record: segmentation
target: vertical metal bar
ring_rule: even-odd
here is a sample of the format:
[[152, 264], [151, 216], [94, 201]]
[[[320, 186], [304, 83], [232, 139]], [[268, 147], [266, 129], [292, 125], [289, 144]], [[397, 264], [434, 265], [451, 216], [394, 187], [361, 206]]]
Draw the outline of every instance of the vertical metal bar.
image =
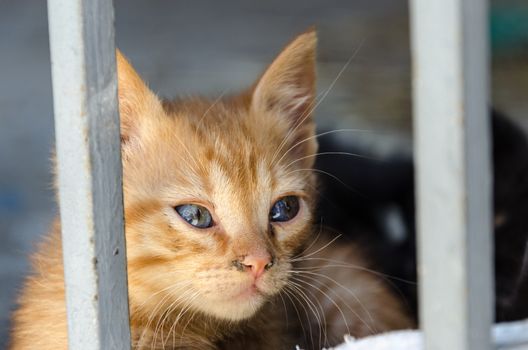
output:
[[412, 51], [413, 55], [415, 148], [417, 186], [420, 295], [420, 320], [425, 333], [426, 349], [473, 350], [491, 349], [490, 328], [493, 318], [493, 300], [491, 214], [491, 192], [488, 89], [488, 49], [487, 2], [483, 0], [411, 0]]
[[58, 168], [58, 178], [68, 319], [69, 348], [77, 350], [98, 349], [130, 349], [130, 339], [123, 216], [121, 163], [113, 16], [112, 0], [48, 0], [48, 6]]

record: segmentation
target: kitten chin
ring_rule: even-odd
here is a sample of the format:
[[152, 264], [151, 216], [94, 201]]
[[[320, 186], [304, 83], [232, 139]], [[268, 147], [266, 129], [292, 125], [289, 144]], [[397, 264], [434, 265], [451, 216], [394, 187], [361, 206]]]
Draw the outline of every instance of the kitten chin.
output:
[[[317, 184], [313, 167], [317, 150], [315, 127], [311, 115], [315, 100], [315, 57], [316, 33], [312, 30], [298, 36], [284, 49], [252, 87], [238, 95], [213, 101], [197, 98], [162, 102], [146, 85], [122, 55], [117, 51], [119, 98], [123, 163], [123, 179], [128, 273], [130, 317], [134, 348], [267, 349], [291, 348], [295, 344], [304, 344], [307, 349], [327, 342], [307, 336], [305, 329], [326, 327], [340, 339], [344, 332], [357, 336], [367, 335], [374, 332], [411, 326], [402, 306], [376, 275], [341, 268], [339, 276], [324, 264], [334, 258], [334, 247], [325, 234], [312, 236]], [[27, 279], [14, 314], [11, 349], [67, 349], [66, 313], [59, 224], [58, 219], [46, 242], [33, 257], [33, 272]], [[343, 242], [339, 247], [342, 265], [349, 267], [365, 266], [357, 249]], [[302, 257], [301, 250], [320, 247]], [[341, 322], [334, 320], [336, 313], [344, 316]], [[331, 299], [332, 293], [338, 293], [339, 301]]]
[[216, 302], [213, 300], [202, 300], [203, 303], [193, 306], [200, 310], [205, 314], [213, 316], [221, 320], [230, 321], [239, 321], [248, 319], [252, 317], [257, 313], [258, 313], [269, 297], [263, 295], [248, 288], [247, 289], [229, 299]]
[[[192, 308], [220, 320], [231, 321], [241, 321], [253, 317], [274, 296], [280, 292], [286, 281], [279, 283], [271, 270], [270, 272], [257, 281], [247, 278], [241, 281], [237, 275], [234, 279], [226, 278], [222, 281], [211, 286], [203, 287], [205, 286], [195, 287], [201, 297], [192, 302]], [[211, 272], [214, 274], [220, 274], [223, 272]], [[284, 281], [288, 276], [281, 276]], [[228, 271], [232, 274], [239, 273], [232, 271]], [[177, 298], [178, 294], [173, 297]], [[218, 291], [222, 288], [222, 292]]]

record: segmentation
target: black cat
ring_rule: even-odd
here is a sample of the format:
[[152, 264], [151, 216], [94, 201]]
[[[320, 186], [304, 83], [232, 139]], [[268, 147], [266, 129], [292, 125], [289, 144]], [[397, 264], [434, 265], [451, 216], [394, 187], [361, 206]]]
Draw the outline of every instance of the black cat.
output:
[[[396, 277], [393, 282], [405, 297], [413, 313], [417, 318], [417, 285], [399, 280], [416, 281], [414, 165], [411, 156], [393, 156], [380, 160], [327, 154], [317, 159], [316, 168], [335, 177], [320, 175], [322, 189], [319, 208], [319, 214], [323, 224], [347, 235], [369, 249], [381, 272]], [[496, 321], [506, 321], [528, 318], [528, 300], [522, 296], [528, 296], [528, 253], [527, 249], [528, 235], [528, 142], [525, 133], [515, 124], [497, 111], [492, 111], [491, 116], [492, 125], [494, 218]], [[346, 152], [366, 155], [361, 147], [342, 143], [330, 134], [320, 138], [320, 152]]]

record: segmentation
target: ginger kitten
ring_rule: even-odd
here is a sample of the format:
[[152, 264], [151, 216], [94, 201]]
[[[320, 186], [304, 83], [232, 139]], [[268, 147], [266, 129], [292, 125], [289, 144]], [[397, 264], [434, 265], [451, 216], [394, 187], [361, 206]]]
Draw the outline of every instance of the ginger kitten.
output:
[[[150, 91], [125, 58], [117, 54], [122, 143], [127, 254], [132, 343], [134, 349], [292, 349], [295, 343], [306, 349], [339, 342], [344, 333], [361, 336], [381, 331], [412, 326], [398, 301], [379, 277], [366, 271], [358, 248], [346, 243], [331, 243], [312, 221], [317, 185], [313, 166], [317, 147], [311, 115], [315, 99], [315, 31], [309, 31], [299, 36], [284, 49], [253, 87], [239, 95], [215, 101], [199, 98], [163, 102]], [[14, 314], [11, 349], [67, 349], [67, 331], [59, 220], [57, 219], [47, 239], [33, 257], [33, 273], [28, 277], [19, 300], [20, 305]]]

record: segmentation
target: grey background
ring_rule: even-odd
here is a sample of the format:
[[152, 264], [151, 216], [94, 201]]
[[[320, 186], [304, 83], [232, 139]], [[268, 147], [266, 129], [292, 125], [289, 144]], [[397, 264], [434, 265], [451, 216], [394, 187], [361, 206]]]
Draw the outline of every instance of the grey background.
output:
[[[324, 128], [354, 128], [380, 131], [343, 134], [345, 139], [363, 143], [378, 152], [396, 151], [409, 152], [411, 137], [410, 108], [410, 66], [407, 10], [407, 2], [400, 0], [373, 0], [223, 1], [208, 0], [180, 1], [152, 0], [118, 0], [116, 4], [116, 40], [119, 47], [154, 90], [163, 96], [202, 94], [213, 96], [236, 91], [250, 84], [288, 41], [311, 26], [316, 24], [320, 39], [318, 66], [319, 76], [319, 92], [324, 92], [353, 55], [351, 62], [316, 111], [317, 122]], [[0, 344], [0, 348], [5, 347], [9, 326], [9, 315], [16, 293], [27, 270], [27, 257], [41, 235], [45, 233], [56, 211], [53, 195], [50, 158], [54, 137], [46, 6], [43, 0], [0, 0]], [[528, 32], [520, 39], [494, 46], [493, 83], [494, 104], [515, 118], [522, 118], [528, 109]], [[526, 9], [524, 1], [503, 0], [495, 13], [500, 13], [516, 7]]]

